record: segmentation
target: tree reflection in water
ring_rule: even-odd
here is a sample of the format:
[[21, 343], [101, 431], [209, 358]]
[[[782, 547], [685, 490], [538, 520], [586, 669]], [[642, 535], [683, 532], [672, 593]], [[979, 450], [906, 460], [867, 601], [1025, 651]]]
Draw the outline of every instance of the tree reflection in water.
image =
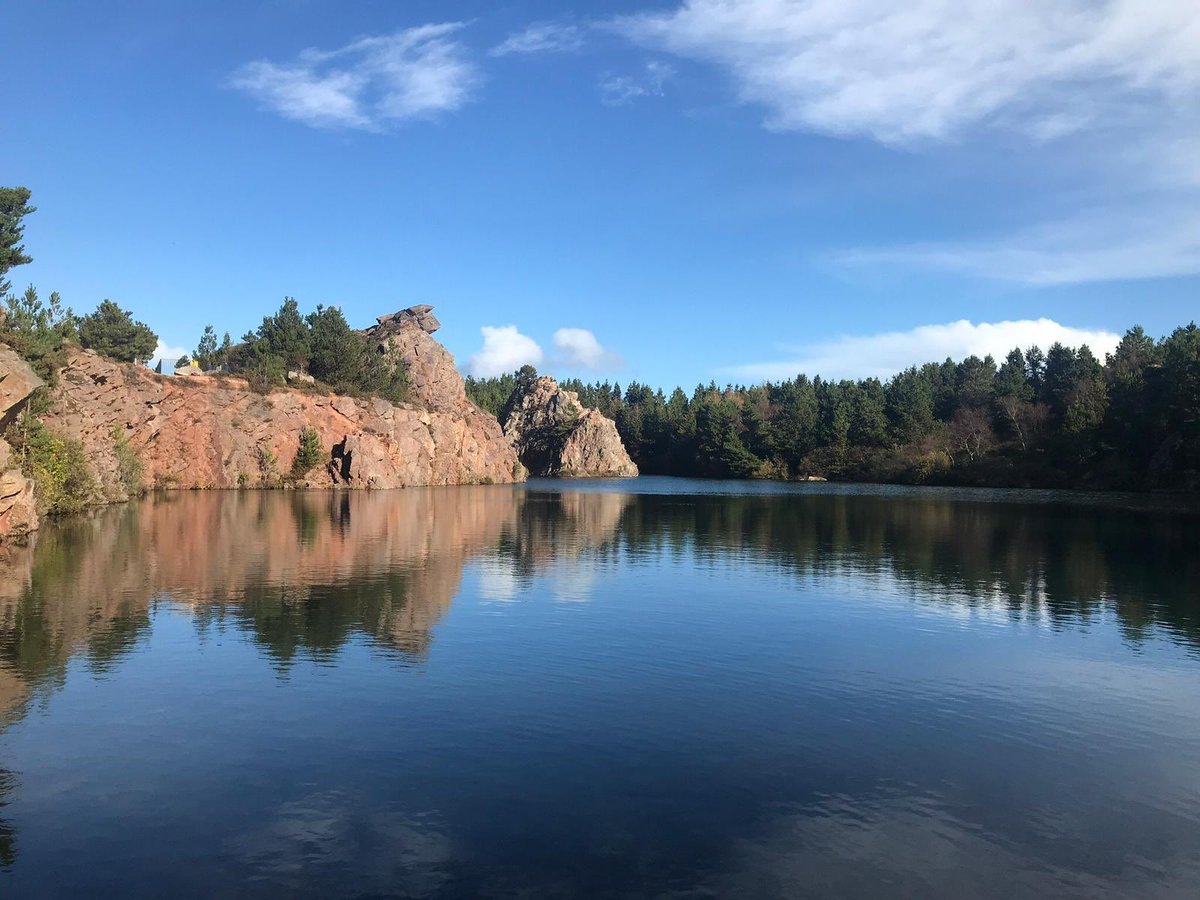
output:
[[[0, 576], [0, 730], [62, 684], [73, 658], [99, 674], [116, 666], [152, 631], [159, 603], [186, 604], [200, 633], [232, 629], [248, 635], [282, 674], [299, 658], [328, 662], [356, 638], [405, 666], [421, 665], [431, 651], [431, 632], [459, 592], [465, 568], [475, 562], [496, 597], [514, 598], [548, 571], [566, 572], [568, 599], [583, 600], [602, 568], [670, 558], [703, 568], [736, 559], [774, 568], [794, 579], [890, 580], [924, 605], [1066, 628], [1111, 613], [1130, 642], [1142, 641], [1155, 631], [1200, 651], [1200, 554], [1195, 553], [1197, 518], [1186, 512], [1061, 502], [998, 502], [986, 495], [942, 492], [764, 492], [749, 494], [638, 494], [574, 489], [491, 487], [418, 489], [375, 493], [171, 493], [44, 528], [30, 547], [8, 549]], [[0, 866], [12, 866], [16, 840], [12, 827], [0, 817]], [[17, 776], [0, 769], [0, 810]]]
[[698, 567], [745, 555], [799, 577], [882, 577], [909, 585], [920, 602], [981, 609], [1066, 627], [1110, 610], [1135, 642], [1157, 627], [1200, 648], [1200, 600], [1190, 587], [1200, 581], [1200, 554], [1195, 553], [1196, 520], [1191, 514], [961, 499], [948, 492], [902, 496], [815, 494], [700, 495], [523, 490], [504, 486], [367, 493], [194, 493], [165, 495], [44, 528], [31, 548], [10, 550], [0, 589], [0, 710], [11, 717], [33, 696], [60, 684], [72, 656], [99, 672], [114, 665], [149, 632], [156, 603], [188, 603], [199, 630], [234, 627], [250, 634], [266, 654], [283, 668], [298, 656], [328, 661], [357, 634], [405, 664], [418, 664], [430, 650], [430, 630], [449, 608], [468, 562], [486, 558], [489, 572], [508, 576], [516, 590], [557, 565], [613, 564], [617, 559], [686, 554]]

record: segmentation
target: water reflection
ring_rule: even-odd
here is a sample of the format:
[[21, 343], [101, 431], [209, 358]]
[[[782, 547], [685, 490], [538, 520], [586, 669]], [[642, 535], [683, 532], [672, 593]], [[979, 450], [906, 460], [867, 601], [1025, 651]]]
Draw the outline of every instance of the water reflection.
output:
[[1138, 640], [1156, 626], [1200, 646], [1200, 595], [1194, 588], [1200, 577], [1200, 523], [1191, 512], [1149, 509], [1119, 510], [1064, 503], [1013, 504], [920, 494], [896, 497], [884, 489], [875, 495], [756, 495], [696, 497], [683, 504], [668, 496], [639, 497], [622, 528], [622, 539], [631, 550], [648, 547], [651, 553], [690, 551], [701, 560], [718, 561], [740, 552], [798, 574], [817, 578], [885, 576], [905, 586], [914, 600], [974, 610], [1002, 611], [1013, 618], [1044, 619], [1056, 624], [1082, 623], [1107, 610], [1116, 615], [1130, 640]]
[[284, 665], [298, 653], [329, 658], [356, 632], [403, 656], [419, 659], [428, 647], [429, 629], [451, 604], [467, 559], [486, 550], [516, 513], [518, 501], [512, 491], [409, 491], [390, 494], [190, 494], [162, 496], [44, 529], [31, 549], [12, 557], [0, 597], [0, 703], [11, 710], [27, 692], [58, 680], [70, 655], [79, 654], [100, 669], [134, 646], [149, 622], [149, 609], [165, 601], [192, 604], [200, 630], [230, 624], [250, 632], [269, 656]]
[[[289, 695], [242, 687], [239, 675], [201, 666], [206, 690], [246, 691], [245, 709], [209, 697], [209, 722], [191, 723], [179, 685], [164, 685], [157, 735], [252, 769], [251, 787], [203, 769], [180, 781], [194, 841], [212, 840], [207, 865], [185, 872], [193, 891], [218, 893], [253, 872], [266, 893], [465, 894], [525, 890], [604, 893], [650, 883], [656, 890], [748, 896], [831, 894], [1017, 895], [1135, 893], [1150, 883], [1168, 897], [1192, 875], [1199, 800], [1191, 687], [1196, 670], [1172, 659], [1139, 669], [1130, 663], [1143, 648], [1164, 645], [1189, 662], [1200, 659], [1198, 519], [1186, 511], [990, 501], [986, 494], [860, 493], [635, 494], [531, 485], [351, 493], [193, 493], [162, 496], [46, 528], [28, 549], [8, 549], [0, 569], [0, 738], [51, 705], [72, 679], [110, 680], [143, 655], [174, 671], [194, 644], [233, 635], [269, 664]], [[1036, 648], [1007, 656], [975, 635], [962, 644], [929, 637], [912, 619], [993, 623], [998, 631], [1077, 640], [1094, 629], [1119, 636], [1118, 648], [1081, 659]], [[25, 764], [0, 763], [0, 869], [17, 867], [27, 826], [10, 802], [32, 778]], [[114, 817], [150, 816], [138, 776], [97, 763], [82, 781], [125, 784], [100, 793]], [[578, 632], [520, 617], [546, 597]], [[458, 642], [442, 642], [452, 604], [493, 614], [459, 623]], [[315, 693], [308, 671], [344, 667], [334, 695]], [[164, 742], [140, 764], [188, 770]], [[112, 874], [163, 885], [146, 859]], [[174, 646], [147, 649], [168, 626], [189, 628]], [[554, 833], [561, 856], [513, 836]], [[236, 715], [261, 716], [269, 753]], [[451, 660], [421, 689], [413, 687], [440, 656]], [[987, 655], [955, 669], [953, 653]], [[403, 766], [383, 753], [404, 743]], [[86, 744], [71, 765], [93, 765]], [[85, 814], [75, 836], [93, 841]], [[810, 602], [798, 628], [792, 609]]]
[[199, 631], [232, 626], [251, 634], [264, 653], [284, 667], [297, 656], [329, 660], [357, 633], [405, 663], [418, 663], [429, 651], [431, 629], [451, 606], [468, 562], [480, 565], [484, 599], [515, 600], [539, 577], [549, 577], [560, 600], [586, 602], [597, 579], [621, 561], [682, 557], [701, 567], [747, 558], [803, 579], [881, 579], [919, 603], [1057, 625], [1082, 624], [1106, 612], [1116, 615], [1125, 636], [1136, 643], [1158, 629], [1200, 648], [1200, 558], [1196, 517], [1184, 513], [1097, 511], [1086, 506], [1002, 504], [941, 498], [819, 495], [641, 495], [480, 487], [373, 493], [194, 493], [163, 496], [44, 528], [31, 548], [9, 548], [0, 583], [0, 717], [12, 717], [29, 699], [61, 683], [68, 661], [76, 655], [97, 673], [117, 663], [151, 628], [151, 609], [165, 601], [191, 604]]

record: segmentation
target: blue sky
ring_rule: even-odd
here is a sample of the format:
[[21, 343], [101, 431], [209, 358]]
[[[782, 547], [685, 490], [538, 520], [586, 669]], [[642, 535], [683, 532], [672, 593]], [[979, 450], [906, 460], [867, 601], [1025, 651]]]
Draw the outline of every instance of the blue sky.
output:
[[1042, 3], [726, 0], [568, 4], [557, 2], [89, 1], [2, 5], [10, 95], [0, 156], [0, 183], [30, 186], [39, 211], [27, 221], [26, 244], [36, 261], [12, 274], [86, 311], [106, 296], [131, 309], [173, 347], [193, 348], [205, 323], [239, 336], [291, 294], [305, 307], [339, 304], [354, 325], [417, 302], [435, 304], [444, 340], [464, 369], [484, 374], [534, 360], [545, 372], [665, 385], [784, 377], [802, 369], [833, 376], [883, 374], [910, 362], [1061, 339], [1101, 349], [1134, 322], [1157, 335], [1196, 317], [1200, 267], [1200, 6], [1176, 1]]

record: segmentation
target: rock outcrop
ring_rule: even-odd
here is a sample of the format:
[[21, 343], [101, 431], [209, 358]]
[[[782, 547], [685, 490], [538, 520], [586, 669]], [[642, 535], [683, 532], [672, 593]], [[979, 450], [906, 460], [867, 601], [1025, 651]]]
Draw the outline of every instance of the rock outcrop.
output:
[[404, 357], [414, 388], [412, 402], [403, 404], [281, 388], [264, 395], [252, 392], [241, 378], [212, 376], [183, 378], [156, 375], [143, 367], [112, 362], [89, 351], [71, 348], [53, 395], [51, 412], [42, 418], [49, 429], [80, 441], [108, 499], [122, 500], [125, 489], [119, 477], [118, 441], [127, 445], [142, 463], [147, 485], [184, 488], [229, 488], [270, 483], [287, 474], [298, 449], [302, 428], [315, 427], [328, 460], [305, 475], [302, 483], [311, 487], [345, 486], [383, 488], [523, 480], [525, 474], [497, 422], [468, 401], [451, 356], [419, 323], [434, 321], [427, 307], [416, 307], [388, 317], [382, 342]]
[[423, 305], [413, 307], [379, 318], [378, 324], [363, 332], [371, 341], [375, 342], [380, 352], [389, 354], [403, 361], [411, 387], [411, 394], [414, 400], [436, 410], [449, 411], [465, 415], [481, 412], [466, 397], [464, 382], [457, 369], [453, 356], [431, 335], [440, 328], [440, 323], [432, 314], [432, 306]]
[[525, 466], [532, 474], [562, 477], [635, 477], [639, 471], [624, 447], [614, 422], [596, 410], [583, 407], [576, 393], [561, 388], [551, 376], [541, 376], [515, 401], [504, 422], [503, 431]]
[[0, 436], [4, 433], [24, 408], [29, 398], [36, 389], [43, 386], [43, 382], [23, 359], [14, 351], [6, 345], [0, 344]]
[[21, 537], [36, 529], [38, 523], [34, 492], [34, 483], [16, 467], [11, 448], [3, 436], [24, 408], [29, 398], [44, 383], [10, 347], [0, 345], [0, 541]]

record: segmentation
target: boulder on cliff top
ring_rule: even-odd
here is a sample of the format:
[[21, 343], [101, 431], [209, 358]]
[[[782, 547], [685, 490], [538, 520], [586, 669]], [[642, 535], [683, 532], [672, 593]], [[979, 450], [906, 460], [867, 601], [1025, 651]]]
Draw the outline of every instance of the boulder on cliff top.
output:
[[541, 376], [516, 397], [503, 423], [504, 434], [515, 448], [522, 463], [532, 474], [562, 477], [636, 477], [639, 470], [624, 447], [614, 422], [596, 410], [584, 407], [575, 392], [564, 390], [551, 376]]
[[439, 320], [432, 313], [433, 305], [417, 305], [393, 313], [378, 317], [376, 327], [383, 326], [390, 328], [399, 328], [408, 325], [415, 325], [430, 335], [441, 327]]

